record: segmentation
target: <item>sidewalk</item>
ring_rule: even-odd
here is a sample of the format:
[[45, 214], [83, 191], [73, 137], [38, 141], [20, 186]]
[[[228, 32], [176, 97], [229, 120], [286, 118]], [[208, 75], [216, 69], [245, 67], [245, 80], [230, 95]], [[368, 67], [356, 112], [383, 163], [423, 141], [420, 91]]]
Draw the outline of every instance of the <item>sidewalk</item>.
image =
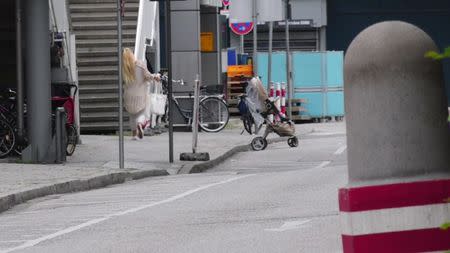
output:
[[[82, 144], [78, 146], [73, 156], [67, 158], [67, 163], [59, 165], [40, 165], [28, 164], [0, 163], [0, 212], [4, 211], [13, 206], [31, 199], [51, 194], [57, 194], [98, 188], [131, 180], [152, 176], [161, 176], [178, 174], [183, 167], [191, 167], [200, 162], [186, 162], [178, 160], [181, 152], [192, 152], [192, 134], [188, 132], [174, 132], [174, 163], [170, 165], [169, 160], [168, 133], [154, 136], [146, 136], [143, 140], [133, 141], [129, 136], [125, 136], [125, 170], [119, 169], [118, 153], [118, 136], [109, 136], [91, 135], [81, 136]], [[220, 161], [239, 151], [236, 147], [248, 145], [254, 137], [245, 133], [241, 135], [242, 128], [237, 121], [232, 121], [228, 127], [219, 133], [199, 133], [198, 152], [209, 152], [212, 162], [208, 162], [206, 166], [213, 166]], [[296, 125], [297, 135], [305, 135], [306, 133], [326, 131], [343, 131], [344, 123], [334, 123]], [[268, 139], [275, 139], [277, 135], [271, 134]]]

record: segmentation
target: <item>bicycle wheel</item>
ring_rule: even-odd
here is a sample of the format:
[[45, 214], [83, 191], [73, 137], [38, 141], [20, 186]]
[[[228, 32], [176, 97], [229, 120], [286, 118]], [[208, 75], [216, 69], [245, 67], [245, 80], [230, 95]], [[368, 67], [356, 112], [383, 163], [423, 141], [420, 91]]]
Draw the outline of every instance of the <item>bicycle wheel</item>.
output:
[[78, 140], [77, 130], [75, 126], [73, 125], [67, 125], [66, 128], [66, 150], [66, 154], [67, 156], [71, 156], [74, 153]]
[[22, 152], [28, 145], [28, 137], [27, 139], [26, 134], [24, 134], [22, 141], [18, 140], [16, 140], [16, 144], [14, 148], [14, 153], [19, 156], [23, 155], [22, 154]]
[[9, 123], [3, 120], [0, 120], [0, 158], [3, 158], [9, 155], [12, 150], [14, 149], [15, 145], [15, 137], [14, 130]]
[[228, 108], [224, 101], [216, 97], [207, 97], [200, 102], [199, 107], [199, 125], [201, 129], [207, 132], [219, 132], [225, 127], [228, 122], [229, 118], [229, 113]]

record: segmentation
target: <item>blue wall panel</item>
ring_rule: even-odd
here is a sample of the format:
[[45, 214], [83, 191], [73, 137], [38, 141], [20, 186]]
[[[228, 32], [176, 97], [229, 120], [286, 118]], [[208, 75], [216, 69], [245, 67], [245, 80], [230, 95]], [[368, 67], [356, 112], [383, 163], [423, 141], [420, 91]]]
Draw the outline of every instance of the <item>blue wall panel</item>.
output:
[[327, 109], [325, 114], [328, 116], [343, 116], [344, 114], [344, 100], [343, 91], [338, 91], [336, 92], [328, 92], [326, 97], [327, 101]]
[[306, 103], [302, 104], [302, 105], [306, 110], [306, 112], [303, 112], [302, 115], [307, 116], [313, 118], [319, 118], [323, 117], [323, 103], [324, 95], [323, 93], [315, 92], [306, 92], [304, 93], [295, 93], [295, 94], [294, 98], [301, 99], [306, 99]]
[[[286, 65], [285, 52], [273, 52], [272, 57], [272, 82], [286, 82]], [[257, 61], [258, 75], [262, 77], [262, 81], [264, 85], [268, 85], [268, 53], [258, 53]]]
[[316, 86], [323, 86], [322, 75], [322, 53], [314, 52], [294, 52], [292, 58], [292, 67], [294, 75], [293, 81], [296, 88]]
[[334, 51], [332, 52], [327, 52], [326, 56], [327, 64], [327, 86], [332, 87], [343, 87], [343, 52], [341, 51]]
[[[343, 51], [334, 51], [332, 52], [293, 52], [291, 57], [292, 61], [294, 97], [308, 100], [303, 106], [307, 110], [300, 115], [305, 117], [318, 118], [330, 116], [344, 116], [343, 85]], [[285, 52], [275, 52], [272, 57], [273, 61], [272, 68], [272, 80], [275, 82], [286, 82], [286, 75]], [[262, 78], [263, 83], [267, 85], [268, 61], [268, 53], [258, 53], [258, 73]]]

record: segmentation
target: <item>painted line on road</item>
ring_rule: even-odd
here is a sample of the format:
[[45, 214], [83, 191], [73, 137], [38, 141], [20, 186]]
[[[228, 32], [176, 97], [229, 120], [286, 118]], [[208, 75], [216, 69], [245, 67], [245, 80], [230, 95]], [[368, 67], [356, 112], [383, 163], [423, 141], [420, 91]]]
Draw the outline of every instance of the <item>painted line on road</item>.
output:
[[339, 155], [343, 153], [347, 148], [347, 146], [345, 145], [343, 146], [342, 146], [336, 150], [337, 151], [333, 154], [335, 155]]
[[292, 230], [301, 228], [303, 225], [312, 221], [311, 219], [307, 220], [301, 220], [285, 222], [280, 228], [265, 229], [265, 231], [274, 232], [283, 232], [288, 230]]
[[345, 135], [345, 132], [313, 132], [307, 135], [316, 136], [323, 136], [338, 135]]
[[87, 221], [87, 222], [74, 226], [61, 230], [52, 234], [48, 235], [32, 240], [30, 240], [19, 246], [11, 248], [4, 250], [0, 250], [0, 253], [9, 253], [14, 251], [21, 250], [32, 247], [38, 244], [55, 238], [60, 236], [74, 232], [93, 225], [109, 220], [115, 217], [123, 216], [129, 214], [135, 213], [142, 210], [157, 206], [175, 201], [193, 194], [197, 192], [205, 190], [212, 187], [225, 184], [248, 177], [256, 175], [254, 174], [251, 174], [242, 176], [235, 177], [222, 181], [202, 186], [174, 196], [167, 199], [149, 204], [134, 208], [112, 214], [99, 218]]
[[325, 167], [331, 163], [331, 161], [325, 161], [323, 162], [317, 166], [313, 168], [316, 169], [320, 169]]

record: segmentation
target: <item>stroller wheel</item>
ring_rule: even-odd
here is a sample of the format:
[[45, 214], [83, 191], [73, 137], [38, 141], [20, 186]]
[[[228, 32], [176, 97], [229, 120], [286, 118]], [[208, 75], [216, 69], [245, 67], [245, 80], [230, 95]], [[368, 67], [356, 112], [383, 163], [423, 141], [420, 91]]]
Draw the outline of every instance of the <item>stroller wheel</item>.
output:
[[251, 143], [251, 146], [254, 151], [259, 151], [264, 150], [267, 146], [267, 140], [262, 137], [258, 136], [253, 139]]
[[291, 147], [298, 147], [298, 139], [295, 135], [294, 137], [290, 137], [287, 142], [289, 143], [287, 144]]

